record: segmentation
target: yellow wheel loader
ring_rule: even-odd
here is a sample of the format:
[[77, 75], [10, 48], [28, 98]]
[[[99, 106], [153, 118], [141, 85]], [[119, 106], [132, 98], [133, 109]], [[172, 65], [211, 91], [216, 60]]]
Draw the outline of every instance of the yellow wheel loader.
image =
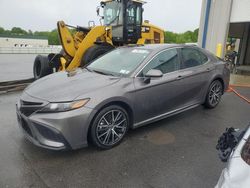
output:
[[[59, 36], [62, 47], [62, 51], [58, 54], [50, 54], [47, 56], [38, 55], [35, 59], [33, 68], [34, 78], [38, 79], [51, 73], [65, 70], [70, 71], [89, 63], [98, 57], [110, 51], [116, 47], [127, 45], [138, 45], [160, 43], [164, 43], [164, 31], [160, 28], [151, 24], [147, 21], [142, 22], [143, 9], [142, 7], [145, 2], [138, 0], [106, 0], [101, 2], [99, 7], [97, 7], [97, 14], [101, 17], [99, 21], [104, 23], [96, 27], [93, 22], [92, 26], [86, 27], [81, 27], [79, 26], [75, 27], [65, 24], [62, 20], [57, 23]], [[103, 8], [103, 16], [100, 16], [100, 8]], [[74, 33], [68, 28], [73, 27]]]

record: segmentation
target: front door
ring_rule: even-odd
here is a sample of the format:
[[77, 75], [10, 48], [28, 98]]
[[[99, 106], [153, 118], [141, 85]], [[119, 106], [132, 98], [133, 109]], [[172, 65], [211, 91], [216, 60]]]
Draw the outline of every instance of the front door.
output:
[[[175, 109], [180, 103], [179, 95], [180, 91], [181, 93], [180, 82], [178, 78], [178, 74], [180, 66], [180, 59], [178, 54], [177, 49], [170, 49], [163, 51], [156, 55], [145, 67], [134, 80], [135, 87], [136, 91], [135, 108], [135, 114], [139, 114], [135, 119], [136, 123], [149, 120], [154, 117], [162, 115], [165, 113]], [[151, 78], [150, 82], [145, 82], [145, 74], [152, 69], [156, 69], [160, 70], [163, 74], [163, 76], [158, 78]]]

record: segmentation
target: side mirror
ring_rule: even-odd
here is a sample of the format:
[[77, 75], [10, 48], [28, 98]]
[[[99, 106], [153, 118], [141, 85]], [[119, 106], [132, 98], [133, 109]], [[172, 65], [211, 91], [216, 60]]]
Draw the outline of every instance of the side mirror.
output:
[[143, 82], [147, 84], [150, 83], [151, 78], [158, 78], [163, 76], [163, 75], [162, 71], [156, 69], [152, 69], [147, 72], [143, 81], [145, 81]]
[[148, 71], [145, 76], [146, 77], [154, 78], [158, 77], [162, 77], [163, 75], [162, 71], [156, 69], [152, 69]]
[[100, 16], [100, 9], [99, 5], [96, 9], [97, 15], [98, 16]]

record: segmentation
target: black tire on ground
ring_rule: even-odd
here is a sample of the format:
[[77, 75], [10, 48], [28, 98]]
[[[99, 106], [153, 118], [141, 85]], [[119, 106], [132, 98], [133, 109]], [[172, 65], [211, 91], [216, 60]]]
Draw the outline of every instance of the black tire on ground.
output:
[[204, 105], [207, 108], [211, 109], [216, 107], [219, 103], [221, 99], [221, 97], [223, 93], [223, 86], [220, 80], [214, 80], [210, 85], [207, 93], [206, 98]]
[[39, 79], [47, 75], [52, 73], [53, 72], [51, 67], [49, 65], [49, 60], [47, 56], [43, 56], [40, 55], [36, 56], [33, 67], [33, 74], [35, 79]]
[[87, 64], [98, 58], [100, 56], [105, 54], [114, 49], [114, 46], [113, 46], [109, 44], [95, 44], [95, 45], [89, 48], [85, 53], [82, 58], [81, 63], [81, 67], [82, 67]]
[[121, 107], [117, 105], [113, 105], [106, 107], [99, 112], [94, 119], [90, 128], [90, 134], [92, 143], [96, 146], [101, 149], [110, 149], [115, 146], [119, 145], [125, 136], [129, 128], [129, 116], [126, 110]]

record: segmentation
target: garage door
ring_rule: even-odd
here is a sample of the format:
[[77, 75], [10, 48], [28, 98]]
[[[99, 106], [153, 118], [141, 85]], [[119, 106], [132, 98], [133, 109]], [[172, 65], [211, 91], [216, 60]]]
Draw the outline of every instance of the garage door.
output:
[[250, 22], [250, 0], [233, 0], [232, 9], [232, 11], [230, 21], [231, 23], [236, 22]]

